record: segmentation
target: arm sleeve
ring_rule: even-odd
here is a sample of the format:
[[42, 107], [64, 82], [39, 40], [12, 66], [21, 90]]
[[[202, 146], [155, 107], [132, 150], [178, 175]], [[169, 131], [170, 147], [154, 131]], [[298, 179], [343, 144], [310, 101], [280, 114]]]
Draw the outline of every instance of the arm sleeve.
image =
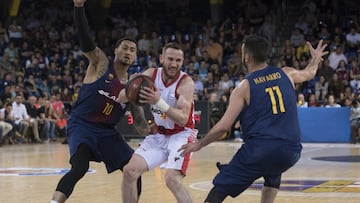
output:
[[90, 36], [89, 33], [90, 32], [87, 20], [85, 14], [84, 7], [74, 7], [74, 21], [77, 31], [79, 39], [80, 45], [81, 50], [84, 52], [88, 52], [94, 50], [96, 46], [95, 45]]

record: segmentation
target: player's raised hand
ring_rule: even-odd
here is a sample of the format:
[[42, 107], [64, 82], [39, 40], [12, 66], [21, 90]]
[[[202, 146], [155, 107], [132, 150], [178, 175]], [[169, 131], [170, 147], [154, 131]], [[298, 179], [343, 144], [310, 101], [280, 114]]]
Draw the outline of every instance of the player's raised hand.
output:
[[328, 54], [328, 51], [324, 51], [327, 46], [327, 44], [323, 44], [323, 40], [320, 40], [315, 50], [314, 47], [309, 43], [311, 42], [306, 42], [310, 50], [311, 57], [318, 63], [322, 61], [323, 59], [322, 57], [327, 54]]
[[87, 0], [73, 0], [75, 8], [76, 7], [80, 7], [84, 6], [84, 5], [86, 1]]

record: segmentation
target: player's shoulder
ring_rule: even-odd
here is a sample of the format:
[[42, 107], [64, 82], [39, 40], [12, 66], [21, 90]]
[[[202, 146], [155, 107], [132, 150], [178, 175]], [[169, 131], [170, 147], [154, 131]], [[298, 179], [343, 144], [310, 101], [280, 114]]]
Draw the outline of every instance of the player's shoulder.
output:
[[148, 76], [152, 78], [155, 78], [153, 77], [155, 73], [156, 75], [157, 69], [157, 68], [150, 68], [146, 69], [143, 73], [142, 71], [142, 74]]
[[293, 77], [297, 75], [299, 71], [296, 69], [292, 67], [284, 66], [286, 67], [281, 68], [281, 69], [290, 80], [292, 80]]
[[294, 72], [296, 69], [292, 67], [287, 66], [283, 66], [285, 67], [280, 68], [281, 70], [288, 74], [289, 73]]
[[180, 76], [181, 77], [179, 81], [179, 86], [183, 86], [188, 87], [194, 86], [194, 82], [191, 76], [185, 73]]

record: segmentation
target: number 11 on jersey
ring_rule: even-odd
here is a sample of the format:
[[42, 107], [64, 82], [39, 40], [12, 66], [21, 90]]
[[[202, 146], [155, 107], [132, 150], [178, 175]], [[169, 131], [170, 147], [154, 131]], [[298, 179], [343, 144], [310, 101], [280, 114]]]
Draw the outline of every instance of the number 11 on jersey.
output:
[[[269, 95], [271, 102], [272, 106], [272, 110], [273, 114], [278, 114], [278, 107], [282, 113], [285, 112], [285, 108], [284, 105], [281, 91], [279, 87], [280, 86], [272, 86], [274, 87], [269, 87], [265, 89], [265, 93], [266, 91]], [[278, 101], [276, 101], [275, 95], [276, 93]]]

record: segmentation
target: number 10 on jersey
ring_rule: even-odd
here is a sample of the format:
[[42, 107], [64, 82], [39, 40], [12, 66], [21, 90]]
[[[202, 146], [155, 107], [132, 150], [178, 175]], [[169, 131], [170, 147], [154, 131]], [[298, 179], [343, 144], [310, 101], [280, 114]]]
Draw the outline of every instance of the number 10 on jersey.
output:
[[106, 103], [106, 105], [103, 110], [102, 113], [108, 116], [109, 115], [110, 115], [114, 107], [112, 104], [108, 103]]

